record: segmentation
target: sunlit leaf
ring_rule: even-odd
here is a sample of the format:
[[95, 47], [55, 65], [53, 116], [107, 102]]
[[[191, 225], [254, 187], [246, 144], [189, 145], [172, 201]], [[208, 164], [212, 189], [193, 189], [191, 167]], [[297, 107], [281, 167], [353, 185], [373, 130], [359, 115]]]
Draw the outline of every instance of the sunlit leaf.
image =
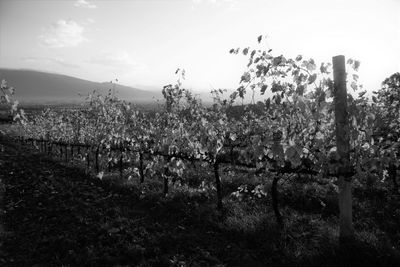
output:
[[314, 83], [317, 77], [317, 74], [313, 74], [309, 76], [308, 80], [308, 84], [310, 84]]
[[249, 72], [245, 72], [242, 76], [240, 82], [240, 83], [244, 82], [245, 83], [249, 82], [251, 78], [251, 76]]
[[352, 66], [354, 70], [358, 71], [360, 65], [360, 61], [355, 60]]
[[326, 63], [321, 63], [320, 70], [320, 72], [324, 74], [328, 74], [328, 65], [324, 64]]
[[356, 91], [358, 88], [357, 83], [353, 81], [350, 86], [352, 86], [350, 87], [354, 90], [352, 91]]
[[269, 98], [265, 101], [266, 109], [268, 110], [270, 108], [271, 102], [270, 98]]
[[240, 99], [241, 98], [244, 98], [245, 92], [245, 87], [244, 86], [240, 86], [237, 90], [239, 94]]
[[261, 88], [261, 95], [264, 95], [265, 92], [268, 87], [268, 85], [264, 84], [263, 84]]

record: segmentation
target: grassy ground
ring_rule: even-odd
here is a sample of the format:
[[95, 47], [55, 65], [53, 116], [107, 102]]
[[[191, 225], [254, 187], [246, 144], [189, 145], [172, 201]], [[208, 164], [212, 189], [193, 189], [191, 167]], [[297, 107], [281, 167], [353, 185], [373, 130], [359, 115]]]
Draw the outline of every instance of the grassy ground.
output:
[[[3, 138], [0, 142], [0, 177], [5, 189], [2, 203], [4, 210], [2, 217], [5, 230], [2, 234], [0, 265], [5, 266], [399, 266], [398, 239], [396, 228], [400, 228], [395, 219], [388, 224], [381, 222], [370, 212], [355, 211], [356, 216], [357, 242], [350, 247], [338, 247], [337, 221], [334, 208], [323, 215], [307, 193], [291, 195], [289, 188], [282, 185], [283, 212], [286, 226], [283, 230], [277, 228], [268, 197], [238, 200], [229, 196], [231, 191], [239, 185], [249, 180], [224, 177], [225, 194], [224, 210], [221, 214], [215, 209], [214, 191], [206, 186], [204, 190], [194, 190], [189, 187], [172, 188], [168, 198], [161, 195], [162, 180], [153, 179], [140, 186], [136, 182], [124, 183], [114, 183], [87, 176], [81, 169], [68, 167], [25, 147], [21, 147]], [[296, 197], [305, 203], [300, 204]]]

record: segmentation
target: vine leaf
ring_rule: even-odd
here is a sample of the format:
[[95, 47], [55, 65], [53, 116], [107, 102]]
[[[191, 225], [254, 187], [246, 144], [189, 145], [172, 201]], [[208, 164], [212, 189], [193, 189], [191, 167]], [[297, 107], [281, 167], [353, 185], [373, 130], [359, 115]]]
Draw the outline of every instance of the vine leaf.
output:
[[264, 95], [265, 92], [268, 86], [268, 85], [263, 84], [261, 88], [261, 95]]
[[285, 153], [286, 159], [293, 164], [295, 168], [301, 164], [301, 159], [299, 154], [298, 151], [295, 146], [290, 146], [286, 149]]
[[314, 83], [317, 77], [317, 74], [313, 74], [309, 76], [308, 80], [308, 84], [310, 84]]

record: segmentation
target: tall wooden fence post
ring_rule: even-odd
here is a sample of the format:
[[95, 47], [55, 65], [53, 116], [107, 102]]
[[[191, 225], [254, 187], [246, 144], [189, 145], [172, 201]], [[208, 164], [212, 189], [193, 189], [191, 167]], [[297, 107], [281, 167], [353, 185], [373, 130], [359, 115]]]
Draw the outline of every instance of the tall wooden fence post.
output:
[[347, 105], [346, 73], [345, 64], [345, 56], [340, 55], [333, 57], [334, 94], [335, 115], [336, 135], [336, 140], [337, 152], [340, 158], [339, 175], [338, 174], [339, 184], [339, 194], [340, 226], [340, 241], [342, 244], [352, 240], [354, 237], [354, 230], [352, 220], [352, 198], [350, 168], [350, 156], [349, 152], [350, 148], [349, 135], [349, 129]]

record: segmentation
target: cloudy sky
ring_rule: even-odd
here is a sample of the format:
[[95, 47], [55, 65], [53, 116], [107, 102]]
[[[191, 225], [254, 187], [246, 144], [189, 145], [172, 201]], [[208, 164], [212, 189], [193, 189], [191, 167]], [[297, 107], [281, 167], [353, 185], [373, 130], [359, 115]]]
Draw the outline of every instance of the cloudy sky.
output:
[[118, 78], [121, 84], [134, 86], [159, 88], [175, 80], [174, 73], [177, 68], [184, 68], [187, 74], [186, 87], [201, 91], [208, 91], [213, 88], [236, 88], [246, 64], [245, 57], [228, 54], [231, 48], [257, 46], [257, 35], [267, 35], [267, 46], [276, 53], [291, 57], [301, 54], [318, 62], [331, 61], [332, 56], [341, 54], [361, 61], [360, 80], [369, 91], [377, 89], [383, 79], [400, 70], [400, 0], [332, 0], [328, 1], [316, 0], [175, 0], [124, 0], [120, 1], [64, 0], [43, 1], [37, 0], [0, 0], [0, 67], [15, 68], [25, 68], [49, 71], [101, 82]]

